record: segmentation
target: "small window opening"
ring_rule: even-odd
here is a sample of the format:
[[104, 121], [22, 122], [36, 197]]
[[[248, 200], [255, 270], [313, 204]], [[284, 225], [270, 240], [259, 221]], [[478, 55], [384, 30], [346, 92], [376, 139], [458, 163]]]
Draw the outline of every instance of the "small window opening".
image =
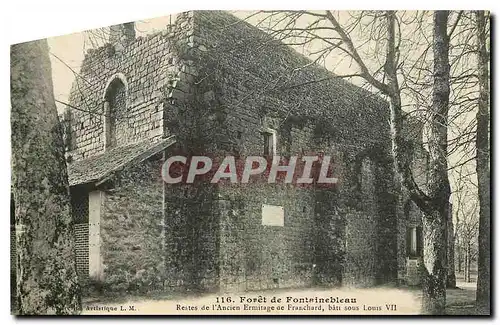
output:
[[82, 189], [80, 190], [72, 190], [71, 201], [72, 212], [75, 224], [88, 223], [89, 217], [89, 199], [88, 192]]
[[276, 133], [273, 131], [267, 131], [263, 133], [264, 139], [264, 150], [263, 154], [267, 157], [271, 157], [276, 155]]
[[10, 224], [11, 226], [15, 226], [15, 202], [12, 194], [11, 193], [10, 210]]
[[416, 259], [417, 258], [422, 257], [423, 240], [422, 235], [422, 227], [408, 227], [407, 230], [407, 254], [408, 258], [412, 259]]

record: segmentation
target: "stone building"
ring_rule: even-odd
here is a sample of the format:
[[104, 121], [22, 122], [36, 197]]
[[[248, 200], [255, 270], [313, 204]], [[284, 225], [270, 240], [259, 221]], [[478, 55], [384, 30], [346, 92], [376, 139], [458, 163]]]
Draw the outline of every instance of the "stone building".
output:
[[[237, 291], [322, 285], [346, 285], [367, 286], [405, 281], [414, 282], [412, 261], [420, 255], [421, 240], [418, 209], [403, 199], [392, 170], [387, 102], [371, 93], [343, 80], [251, 25], [225, 12], [197, 11], [180, 14], [173, 25], [157, 34], [136, 38], [133, 23], [114, 26], [110, 29], [110, 42], [100, 48], [88, 51], [82, 64], [80, 75], [73, 84], [69, 106], [64, 117], [69, 179], [76, 225], [78, 271], [82, 280], [97, 281], [108, 290], [166, 290]], [[333, 156], [338, 185], [326, 188], [314, 184], [306, 187], [280, 183], [214, 184], [202, 179], [194, 184], [165, 184], [160, 176], [163, 160], [178, 153], [216, 157], [278, 154], [284, 156], [317, 153]], [[425, 151], [420, 151], [420, 162], [425, 162]]]

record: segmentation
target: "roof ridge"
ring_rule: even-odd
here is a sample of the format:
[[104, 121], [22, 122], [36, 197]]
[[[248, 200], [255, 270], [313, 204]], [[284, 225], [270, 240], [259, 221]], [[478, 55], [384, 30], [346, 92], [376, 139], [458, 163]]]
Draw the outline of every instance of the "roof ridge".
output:
[[265, 31], [243, 19], [236, 16], [229, 11], [221, 10], [193, 10], [188, 12], [192, 13], [193, 21], [195, 25], [195, 30], [204, 24], [200, 24], [200, 20], [209, 19], [212, 17], [228, 18], [234, 21], [234, 22], [223, 27], [228, 27], [237, 25], [241, 23], [246, 27], [258, 32], [263, 37], [267, 37], [275, 43], [280, 45], [279, 51], [285, 51], [299, 59], [308, 63], [305, 65], [312, 64], [308, 67], [317, 70], [321, 73], [329, 75], [346, 87], [348, 91], [357, 91], [364, 95], [374, 99], [374, 100], [383, 102], [384, 104], [388, 104], [386, 100], [379, 95], [340, 77], [332, 71], [321, 65], [315, 62], [310, 58], [293, 47], [282, 42], [281, 40], [277, 39]]

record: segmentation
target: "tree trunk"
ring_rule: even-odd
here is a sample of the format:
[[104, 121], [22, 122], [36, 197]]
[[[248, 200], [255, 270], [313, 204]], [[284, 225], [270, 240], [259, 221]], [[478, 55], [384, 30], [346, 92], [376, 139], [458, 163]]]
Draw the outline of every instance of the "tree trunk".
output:
[[17, 283], [16, 288], [17, 314], [24, 315], [57, 314], [75, 314], [81, 310], [80, 290], [77, 279], [70, 201], [61, 125], [58, 120], [53, 91], [47, 41], [45, 40], [12, 45], [11, 50], [12, 159], [13, 195], [15, 202], [16, 242], [17, 262]]
[[448, 231], [447, 235], [448, 237], [447, 244], [447, 257], [448, 261], [447, 268], [448, 266], [447, 279], [447, 288], [456, 288], [455, 264], [455, 241], [454, 234], [453, 219], [451, 211], [451, 205], [450, 203], [447, 224]]
[[446, 237], [446, 224], [437, 212], [436, 215], [430, 216], [426, 215], [423, 220], [424, 242], [423, 260], [424, 264], [424, 269], [422, 283], [423, 294], [422, 309], [422, 313], [434, 315], [443, 314], [446, 302]]
[[460, 250], [460, 249], [459, 247], [457, 256], [458, 262], [458, 271], [459, 273], [462, 272], [462, 256]]
[[446, 299], [447, 249], [447, 225], [449, 214], [449, 206], [450, 188], [447, 167], [447, 132], [449, 101], [449, 42], [447, 31], [448, 11], [435, 11], [434, 16], [434, 38], [433, 42], [434, 62], [434, 76], [432, 106], [429, 110], [430, 120], [430, 133], [428, 141], [429, 151], [429, 171], [428, 194], [424, 193], [415, 182], [411, 170], [408, 150], [402, 132], [403, 119], [402, 115], [400, 91], [397, 78], [397, 67], [395, 40], [395, 13], [389, 10], [386, 15], [388, 28], [386, 61], [384, 67], [388, 82], [386, 91], [390, 100], [392, 148], [396, 169], [404, 186], [408, 189], [411, 198], [424, 213], [423, 229], [424, 245], [424, 263], [422, 312], [426, 314], [444, 314]]
[[447, 32], [448, 11], [434, 11], [433, 51], [434, 55], [434, 76], [432, 106], [430, 112], [430, 131], [428, 144], [430, 157], [429, 166], [429, 172], [428, 191], [432, 201], [428, 206], [424, 206], [424, 216], [423, 220], [424, 230], [424, 263], [425, 269], [423, 283], [423, 304], [422, 308], [423, 314], [445, 314], [446, 296], [447, 250], [450, 187], [447, 170], [447, 133], [450, 85], [449, 80], [449, 40]]
[[464, 281], [467, 282], [467, 256], [466, 251], [465, 249], [464, 256]]
[[363, 78], [389, 98], [390, 110], [390, 128], [394, 165], [402, 185], [408, 190], [411, 199], [424, 213], [424, 263], [425, 268], [423, 282], [424, 297], [423, 302], [423, 313], [443, 314], [445, 305], [445, 294], [447, 267], [447, 224], [449, 208], [450, 186], [448, 178], [447, 157], [449, 95], [450, 91], [449, 40], [447, 32], [448, 11], [435, 11], [434, 16], [433, 44], [434, 64], [434, 75], [432, 105], [428, 110], [430, 131], [428, 140], [429, 154], [429, 178], [427, 186], [427, 193], [416, 184], [411, 168], [411, 146], [403, 135], [403, 114], [401, 102], [401, 90], [398, 83], [399, 49], [397, 45], [396, 16], [394, 11], [385, 11], [387, 24], [386, 57], [384, 65], [384, 77], [387, 82], [382, 83], [373, 77], [362, 60], [348, 35], [341, 27], [331, 12], [327, 11], [326, 16], [338, 33], [346, 47], [345, 50], [358, 65]]
[[478, 181], [479, 207], [479, 230], [478, 241], [479, 245], [478, 268], [478, 273], [476, 299], [478, 306], [489, 314], [490, 312], [490, 256], [491, 252], [490, 227], [490, 171], [489, 118], [489, 55], [486, 46], [486, 19], [484, 10], [476, 12], [478, 35], [477, 39], [478, 47], [479, 98], [477, 120], [476, 148], [477, 152], [476, 161], [476, 169]]
[[[461, 243], [460, 238], [456, 232], [454, 237], [456, 241], [455, 242], [456, 253], [457, 263], [458, 264], [457, 267], [458, 273], [462, 272], [462, 267], [463, 259]], [[457, 227], [459, 226], [457, 221]]]
[[467, 244], [467, 249], [465, 253], [465, 282], [470, 283], [470, 262], [471, 258], [470, 253], [470, 244]]

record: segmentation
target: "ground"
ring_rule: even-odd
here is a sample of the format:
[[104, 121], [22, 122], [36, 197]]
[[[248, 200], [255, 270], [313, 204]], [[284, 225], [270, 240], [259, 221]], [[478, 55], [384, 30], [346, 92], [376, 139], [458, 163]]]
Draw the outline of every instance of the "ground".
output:
[[[212, 295], [168, 295], [156, 295], [152, 297], [127, 296], [118, 298], [96, 299], [85, 299], [83, 314], [182, 314], [186, 315], [207, 314], [243, 314], [256, 313], [264, 315], [276, 314], [329, 315], [339, 315], [343, 314], [356, 315], [364, 314], [375, 315], [416, 315], [420, 313], [421, 297], [421, 292], [419, 288], [353, 288], [332, 289], [318, 288], [280, 290]], [[447, 289], [447, 303], [446, 314], [451, 315], [476, 315], [480, 314], [474, 306], [476, 283], [465, 283], [459, 276], [456, 289]], [[344, 299], [344, 303], [339, 301], [322, 303], [313, 301], [306, 303], [299, 299], [309, 297]], [[345, 299], [357, 298], [355, 302], [351, 301], [346, 303]], [[276, 310], [282, 306], [284, 310]], [[311, 310], [309, 308], [320, 308]]]
[[477, 274], [477, 269], [473, 269], [471, 272], [471, 282], [468, 283], [464, 281], [464, 277], [463, 273], [456, 273], [457, 283], [457, 289], [447, 289], [447, 307], [446, 312], [450, 315], [487, 315], [487, 313], [477, 310], [475, 303], [476, 288]]
[[457, 282], [457, 289], [447, 289], [447, 306], [446, 310], [447, 314], [452, 315], [477, 315], [482, 314], [476, 310], [475, 303], [475, 299], [476, 283]]

